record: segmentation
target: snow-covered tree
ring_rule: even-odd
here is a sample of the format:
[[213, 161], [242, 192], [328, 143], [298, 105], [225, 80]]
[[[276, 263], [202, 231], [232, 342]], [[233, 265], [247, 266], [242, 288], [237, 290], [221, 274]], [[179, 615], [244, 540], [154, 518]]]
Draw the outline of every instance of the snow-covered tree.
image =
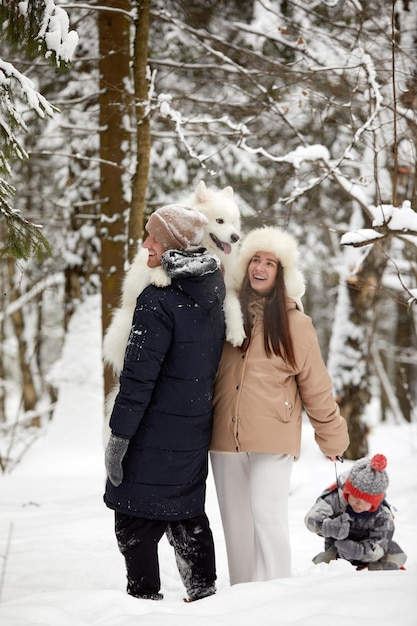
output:
[[[77, 45], [78, 37], [75, 31], [70, 30], [67, 13], [52, 1], [1, 2], [0, 11], [1, 48], [0, 53], [0, 183], [1, 275], [2, 310], [0, 315], [1, 349], [0, 355], [2, 379], [0, 391], [0, 421], [6, 421], [6, 414], [14, 416], [1, 437], [7, 451], [0, 450], [1, 469], [6, 469], [8, 462], [8, 454], [12, 447], [19, 449], [19, 426], [39, 426], [41, 416], [50, 414], [55, 400], [53, 387], [44, 379], [51, 357], [44, 352], [49, 343], [44, 331], [52, 320], [48, 290], [55, 289], [62, 281], [62, 276], [48, 275], [47, 266], [51, 267], [52, 247], [44, 228], [45, 220], [50, 222], [50, 217], [35, 211], [42, 199], [33, 193], [36, 170], [30, 151], [40, 128], [49, 128], [56, 118], [58, 110], [42, 92], [36, 72], [31, 72], [44, 58], [46, 66], [58, 69], [67, 65]], [[25, 166], [32, 175], [24, 194], [22, 184]], [[42, 277], [39, 269], [43, 263], [46, 268]], [[59, 348], [56, 339], [48, 345]]]
[[[417, 4], [413, 2], [318, 2], [313, 5], [296, 2], [248, 2], [243, 13], [234, 1], [225, 3], [219, 12], [217, 3], [166, 3], [162, 10], [153, 12], [155, 19], [169, 25], [170, 38], [151, 37], [150, 66], [156, 70], [154, 101], [160, 105], [154, 123], [154, 147], [179, 137], [183, 150], [219, 182], [224, 174], [256, 210], [260, 222], [287, 225], [303, 242], [306, 273], [314, 287], [325, 291], [325, 298], [310, 291], [307, 295], [308, 309], [320, 326], [321, 318], [331, 338], [329, 362], [342, 410], [350, 425], [353, 440], [348, 454], [354, 459], [366, 452], [366, 416], [377, 369], [372, 357], [381, 333], [386, 332], [378, 314], [388, 297], [384, 285], [392, 256], [391, 239], [364, 253], [346, 253], [340, 244], [340, 235], [356, 226], [370, 225], [373, 206], [397, 201], [401, 189], [416, 209], [415, 124], [415, 49]], [[189, 181], [192, 168], [180, 169], [180, 144], [158, 155], [170, 155], [160, 172], [172, 171], [169, 181], [181, 174]], [[409, 285], [399, 279], [396, 297], [399, 302], [415, 284], [415, 272], [408, 270]], [[332, 315], [339, 298], [350, 306], [338, 309], [339, 317]], [[157, 134], [164, 116], [167, 121], [167, 131]], [[410, 387], [411, 377], [404, 385]]]
[[[2, 140], [2, 146], [0, 150], [0, 206], [2, 221], [2, 254], [26, 259], [34, 252], [41, 256], [48, 250], [48, 243], [41, 233], [38, 225], [32, 223], [14, 209], [10, 198], [16, 190], [8, 180], [11, 175], [11, 160], [16, 159], [26, 159], [28, 156], [22, 142], [20, 133], [29, 131], [24, 116], [24, 106], [43, 119], [54, 114], [54, 108], [36, 88], [32, 80], [13, 66], [10, 62], [0, 58], [0, 136]], [[7, 42], [12, 47], [23, 47], [31, 58], [40, 54], [47, 58], [51, 58], [58, 65], [67, 63], [71, 58], [78, 41], [77, 32], [69, 30], [69, 20], [66, 12], [52, 1], [43, 0], [27, 1], [10, 0], [0, 4], [0, 32], [3, 42]]]
[[[79, 3], [62, 2], [79, 34], [84, 51], [73, 64], [65, 98], [47, 97], [60, 111], [39, 139], [33, 138], [33, 153], [42, 145], [44, 170], [55, 183], [55, 207], [63, 207], [66, 230], [55, 229], [54, 235], [66, 251], [68, 284], [83, 284], [82, 268], [97, 255], [88, 246], [86, 233], [98, 234], [95, 226], [101, 219], [103, 327], [117, 301], [121, 278], [143, 229], [144, 218], [155, 208], [189, 193], [203, 177], [207, 185], [232, 185], [244, 214], [244, 230], [260, 224], [276, 224], [288, 229], [299, 239], [308, 286], [304, 308], [312, 315], [354, 443], [349, 453], [353, 459], [366, 451], [366, 432], [370, 398], [381, 397], [381, 414], [406, 415], [406, 408], [393, 398], [404, 395], [411, 411], [416, 400], [411, 384], [414, 369], [404, 367], [404, 359], [415, 360], [412, 344], [406, 345], [404, 329], [415, 321], [415, 307], [407, 305], [417, 282], [411, 230], [405, 238], [394, 232], [362, 249], [342, 239], [343, 235], [372, 227], [378, 207], [391, 206], [399, 210], [408, 200], [411, 210], [416, 211], [416, 107], [415, 54], [417, 0], [366, 3], [355, 0], [303, 3], [293, 0], [235, 0], [151, 1], [125, 0], [100, 3], [85, 0]], [[91, 103], [88, 121], [79, 105], [72, 117], [64, 102], [72, 94]], [[150, 9], [149, 35], [139, 33], [144, 9]], [[86, 40], [99, 47], [99, 58], [87, 53]], [[399, 354], [400, 369], [387, 360], [390, 354]], [[40, 68], [36, 70], [38, 92], [43, 92]], [[392, 384], [401, 368], [404, 382]], [[41, 175], [35, 196], [42, 196]], [[48, 160], [48, 141], [53, 145]]]

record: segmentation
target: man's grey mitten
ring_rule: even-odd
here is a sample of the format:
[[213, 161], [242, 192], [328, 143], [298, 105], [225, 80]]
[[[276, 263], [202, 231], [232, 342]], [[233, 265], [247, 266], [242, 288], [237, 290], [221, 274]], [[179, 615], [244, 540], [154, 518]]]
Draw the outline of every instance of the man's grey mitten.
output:
[[331, 537], [335, 539], [344, 539], [349, 536], [350, 526], [350, 518], [347, 513], [343, 513], [343, 514], [337, 517], [333, 518], [325, 518], [322, 523], [321, 534], [325, 537]]
[[110, 438], [105, 451], [105, 466], [110, 482], [116, 487], [120, 485], [123, 479], [123, 474], [122, 461], [127, 451], [130, 440], [111, 434]]
[[360, 561], [364, 554], [364, 549], [362, 545], [358, 542], [351, 540], [346, 539], [342, 540], [339, 540], [334, 543], [338, 552], [339, 556], [349, 561]]

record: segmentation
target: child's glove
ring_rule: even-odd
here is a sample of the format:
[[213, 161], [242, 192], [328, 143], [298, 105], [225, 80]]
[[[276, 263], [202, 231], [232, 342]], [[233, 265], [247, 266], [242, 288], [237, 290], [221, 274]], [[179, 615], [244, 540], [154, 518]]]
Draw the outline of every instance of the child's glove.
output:
[[123, 479], [123, 474], [122, 461], [127, 451], [130, 440], [111, 434], [110, 438], [105, 451], [105, 467], [110, 481], [116, 488], [120, 485]]
[[344, 539], [349, 536], [350, 527], [350, 523], [351, 519], [347, 513], [343, 513], [343, 514], [335, 518], [325, 518], [322, 523], [321, 530], [321, 534], [325, 537], [331, 537], [335, 539]]
[[339, 540], [334, 543], [337, 549], [339, 556], [349, 561], [360, 561], [364, 554], [364, 549], [362, 545], [358, 542], [351, 540], [346, 539], [342, 540]]

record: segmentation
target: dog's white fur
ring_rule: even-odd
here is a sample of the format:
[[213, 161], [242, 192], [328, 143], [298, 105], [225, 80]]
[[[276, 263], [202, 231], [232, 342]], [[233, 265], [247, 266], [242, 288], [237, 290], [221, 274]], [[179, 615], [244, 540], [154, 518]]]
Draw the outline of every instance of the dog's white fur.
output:
[[[240, 213], [235, 201], [232, 187], [227, 187], [220, 191], [208, 190], [203, 180], [198, 185], [194, 194], [180, 201], [182, 204], [194, 207], [207, 217], [208, 223], [201, 244], [208, 252], [219, 256], [223, 268], [226, 287], [225, 313], [226, 323], [226, 339], [234, 345], [240, 345], [245, 337], [239, 303], [236, 294], [232, 269], [238, 254], [238, 241], [240, 237]], [[105, 335], [103, 345], [103, 355], [105, 363], [111, 366], [116, 376], [120, 374], [123, 364], [125, 350], [129, 335], [137, 297], [149, 283], [160, 287], [169, 285], [169, 279], [161, 266], [153, 269], [147, 267], [148, 251], [140, 247], [123, 281], [120, 306], [115, 312]]]
[[235, 346], [241, 345], [246, 336], [244, 331], [242, 314], [237, 294], [237, 287], [234, 270], [239, 254], [239, 248], [241, 232], [240, 221], [240, 212], [235, 202], [233, 188], [229, 186], [220, 191], [208, 190], [203, 180], [198, 185], [194, 194], [188, 199], [188, 203], [197, 209], [209, 220], [201, 244], [210, 253], [218, 256], [222, 264], [226, 289], [226, 295], [224, 304], [226, 327], [226, 340]]
[[[233, 276], [233, 268], [237, 258], [240, 235], [240, 213], [234, 199], [233, 189], [229, 186], [219, 191], [209, 190], [202, 180], [192, 195], [180, 200], [181, 204], [196, 208], [209, 220], [201, 244], [209, 253], [217, 255], [221, 261], [226, 287], [226, 295], [224, 304], [226, 327], [226, 339], [233, 345], [241, 345], [245, 337], [241, 311]], [[160, 287], [169, 285], [170, 280], [161, 266], [153, 269], [147, 267], [148, 251], [140, 247], [123, 281], [120, 306], [115, 312], [103, 340], [103, 354], [104, 362], [113, 369], [114, 374], [118, 376], [122, 370], [126, 345], [128, 340], [137, 297], [149, 283]], [[106, 417], [110, 416], [119, 387], [115, 386], [106, 399]]]

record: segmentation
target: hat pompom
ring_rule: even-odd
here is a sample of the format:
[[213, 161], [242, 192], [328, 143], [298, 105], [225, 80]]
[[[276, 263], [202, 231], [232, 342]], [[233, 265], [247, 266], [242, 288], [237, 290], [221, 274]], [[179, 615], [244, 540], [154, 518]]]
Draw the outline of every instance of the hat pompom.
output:
[[377, 471], [382, 471], [386, 468], [387, 464], [387, 460], [385, 456], [381, 454], [377, 454], [372, 457], [371, 462], [371, 468]]

